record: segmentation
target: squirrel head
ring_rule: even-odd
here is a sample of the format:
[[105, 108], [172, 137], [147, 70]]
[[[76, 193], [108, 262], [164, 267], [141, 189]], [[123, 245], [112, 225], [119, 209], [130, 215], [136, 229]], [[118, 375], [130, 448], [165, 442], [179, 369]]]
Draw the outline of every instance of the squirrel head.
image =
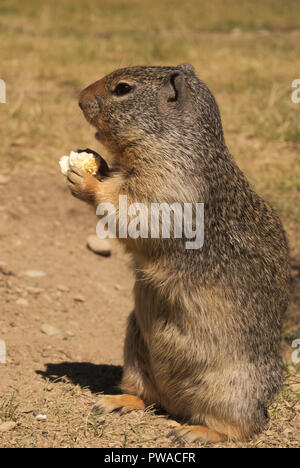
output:
[[187, 152], [187, 148], [191, 148], [195, 153], [200, 147], [225, 145], [219, 111], [213, 96], [205, 84], [196, 76], [194, 68], [188, 64], [182, 64], [175, 67], [145, 66], [132, 67], [117, 70], [89, 86], [80, 93], [79, 104], [86, 118], [97, 130], [96, 137], [115, 155], [121, 159], [124, 154], [131, 154], [133, 160], [169, 153], [170, 157], [179, 151]]

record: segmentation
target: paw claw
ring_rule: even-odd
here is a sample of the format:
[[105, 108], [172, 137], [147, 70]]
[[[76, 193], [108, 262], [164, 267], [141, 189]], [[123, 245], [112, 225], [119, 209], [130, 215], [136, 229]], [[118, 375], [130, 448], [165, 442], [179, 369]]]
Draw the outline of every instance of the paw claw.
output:
[[[86, 174], [80, 169], [76, 167], [71, 165], [67, 173], [67, 184], [73, 196], [80, 199], [84, 201], [91, 202], [93, 201], [94, 186], [93, 185], [96, 179], [90, 175]], [[92, 184], [90, 183], [92, 178]]]
[[95, 414], [103, 414], [107, 413], [107, 410], [102, 406], [98, 404], [95, 404], [92, 408], [91, 412]]
[[106, 414], [117, 410], [122, 414], [124, 414], [137, 409], [144, 409], [144, 405], [143, 401], [138, 398], [131, 395], [122, 394], [122, 395], [99, 395], [99, 401], [93, 406], [92, 411], [94, 413]]
[[82, 170], [75, 166], [71, 165], [70, 166], [70, 170], [67, 172], [72, 172], [81, 177], [83, 177], [83, 173]]
[[167, 435], [167, 437], [171, 438], [173, 442], [179, 444], [180, 447], [184, 447], [186, 442], [182, 436], [175, 430], [171, 430]]
[[67, 181], [72, 184], [74, 185], [79, 184], [79, 186], [82, 182], [82, 174], [78, 173], [76, 168], [76, 171], [71, 168], [70, 169], [67, 173]]
[[174, 440], [178, 441], [181, 443], [192, 443], [197, 441], [201, 441], [206, 443], [209, 442], [217, 442], [225, 440], [225, 436], [208, 428], [204, 426], [196, 425], [188, 426], [190, 425], [184, 425], [176, 429], [172, 430], [169, 435], [174, 438]]

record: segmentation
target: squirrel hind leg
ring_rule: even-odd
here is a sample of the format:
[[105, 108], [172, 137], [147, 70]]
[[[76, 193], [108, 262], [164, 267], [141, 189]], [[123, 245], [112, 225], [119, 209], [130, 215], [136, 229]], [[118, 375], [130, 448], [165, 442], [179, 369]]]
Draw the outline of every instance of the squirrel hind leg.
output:
[[220, 421], [213, 417], [207, 417], [204, 422], [208, 426], [200, 425], [183, 425], [170, 432], [169, 436], [182, 443], [187, 442], [192, 443], [190, 442], [200, 441], [213, 443], [231, 440], [247, 440], [255, 432], [252, 427], [244, 427]]
[[180, 443], [182, 446], [186, 443], [192, 443], [198, 441], [215, 443], [227, 440], [227, 437], [224, 435], [201, 425], [184, 425], [171, 431], [168, 435], [170, 437], [175, 441]]
[[144, 410], [145, 406], [144, 402], [139, 398], [133, 395], [125, 394], [121, 394], [119, 395], [100, 395], [97, 403], [93, 407], [91, 412], [97, 413], [106, 414], [116, 410], [120, 411], [123, 414], [135, 410]]

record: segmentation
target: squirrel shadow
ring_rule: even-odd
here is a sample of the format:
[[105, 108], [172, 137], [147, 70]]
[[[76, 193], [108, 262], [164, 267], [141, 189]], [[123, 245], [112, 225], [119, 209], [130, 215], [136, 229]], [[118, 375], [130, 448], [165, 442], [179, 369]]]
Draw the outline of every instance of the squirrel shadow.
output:
[[[46, 379], [54, 383], [59, 382], [64, 382], [68, 381], [79, 385], [83, 388], [88, 388], [91, 392], [96, 394], [101, 393], [112, 395], [122, 393], [120, 389], [120, 383], [122, 378], [123, 368], [122, 366], [110, 365], [103, 364], [97, 365], [87, 362], [63, 362], [59, 363], [45, 363], [46, 369], [45, 371], [38, 370], [34, 372]], [[170, 417], [169, 415], [161, 406], [156, 406], [151, 409], [158, 415]], [[182, 419], [172, 416], [171, 419], [182, 423]]]
[[52, 382], [56, 382], [68, 380], [77, 385], [79, 385], [84, 388], [88, 388], [93, 393], [119, 394], [120, 390], [119, 386], [122, 378], [122, 366], [108, 365], [103, 364], [97, 365], [87, 362], [62, 362], [60, 363], [45, 363], [46, 369], [45, 371], [37, 370], [36, 373], [48, 379]]

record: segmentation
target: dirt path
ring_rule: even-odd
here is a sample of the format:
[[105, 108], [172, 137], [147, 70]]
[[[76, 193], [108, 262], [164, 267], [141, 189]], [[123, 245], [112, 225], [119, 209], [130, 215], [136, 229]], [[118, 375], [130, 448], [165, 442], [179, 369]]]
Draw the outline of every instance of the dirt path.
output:
[[[133, 277], [128, 266], [129, 260], [117, 245], [112, 244], [112, 257], [106, 258], [95, 255], [86, 248], [86, 237], [95, 232], [96, 220], [93, 211], [70, 196], [61, 177], [56, 173], [26, 175], [20, 170], [8, 175], [9, 179], [0, 184], [0, 339], [5, 341], [7, 348], [7, 364], [0, 364], [0, 424], [9, 421], [17, 424], [9, 431], [0, 432], [0, 446], [79, 447], [99, 447], [142, 446], [146, 447], [177, 446], [166, 437], [171, 427], [177, 424], [161, 414], [135, 412], [127, 415], [112, 414], [104, 418], [90, 413], [97, 392], [116, 392], [121, 375], [122, 349], [127, 317], [133, 305], [132, 295]], [[299, 376], [292, 370], [283, 393], [271, 409], [271, 423], [265, 431], [246, 446], [299, 446], [300, 421], [299, 416]], [[64, 337], [50, 336], [40, 331], [44, 323], [56, 327]], [[25, 275], [27, 270], [38, 270], [46, 275], [34, 279]], [[34, 411], [47, 415], [47, 421], [37, 421]], [[298, 297], [292, 305], [292, 315], [299, 312]], [[300, 277], [295, 269], [295, 281], [300, 281]], [[223, 446], [245, 445], [228, 443]]]

